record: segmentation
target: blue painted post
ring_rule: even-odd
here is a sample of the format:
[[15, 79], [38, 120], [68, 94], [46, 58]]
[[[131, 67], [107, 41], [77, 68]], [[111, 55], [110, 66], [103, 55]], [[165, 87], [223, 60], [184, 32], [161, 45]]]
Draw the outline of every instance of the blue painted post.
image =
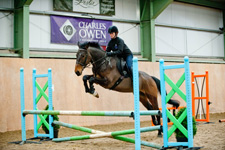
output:
[[189, 63], [189, 58], [187, 57], [184, 58], [185, 72], [185, 79], [186, 91], [186, 95], [187, 111], [187, 117], [188, 127], [187, 125], [188, 133], [188, 148], [193, 147], [193, 128], [192, 111], [192, 107], [191, 86], [190, 72]]
[[[180, 146], [178, 145], [188, 146], [189, 148], [193, 147], [193, 132], [192, 113], [192, 106], [191, 93], [190, 74], [189, 63], [189, 59], [190, 58], [186, 57], [184, 59], [184, 64], [176, 65], [164, 66], [164, 62], [161, 58], [160, 63], [160, 77], [161, 83], [160, 81], [161, 86], [161, 90], [162, 106], [163, 123], [163, 133], [164, 147], [173, 146]], [[166, 97], [165, 80], [164, 76], [165, 74], [165, 70], [168, 69], [178, 69], [180, 68], [184, 68], [185, 72], [185, 76], [186, 94], [186, 101], [187, 113], [187, 117], [188, 127], [187, 125], [188, 131], [188, 142], [168, 142], [168, 127], [167, 122], [166, 103]]]
[[[48, 94], [49, 98], [49, 109], [50, 111], [53, 110], [52, 97], [52, 75], [51, 68], [49, 68], [48, 71], [48, 90], [49, 96]], [[53, 138], [54, 137], [54, 133], [52, 124], [53, 120], [53, 116], [51, 115], [49, 115], [49, 130], [50, 138]]]
[[135, 127], [135, 150], [139, 150], [141, 149], [141, 145], [140, 128], [140, 112], [139, 95], [139, 79], [138, 64], [138, 60], [135, 56], [133, 59], [133, 82], [134, 98], [134, 111]]
[[164, 71], [164, 60], [162, 59], [160, 59], [160, 77], [161, 83], [160, 81], [161, 91], [162, 107], [162, 113], [163, 123], [164, 121], [163, 126], [163, 135], [164, 147], [168, 147], [168, 137], [167, 139], [168, 133], [167, 134], [168, 129], [167, 119], [166, 110], [165, 108], [167, 108], [166, 103], [166, 91], [165, 86]]
[[[36, 74], [36, 70], [34, 67], [33, 72], [32, 78], [33, 86], [33, 110], [36, 111], [37, 111], [37, 105], [36, 101], [37, 95], [37, 89], [36, 82], [37, 78], [48, 77], [48, 100], [49, 110], [53, 110], [52, 97], [52, 74], [51, 69], [48, 69], [48, 74], [42, 74], [38, 75]], [[22, 142], [24, 143], [26, 140], [26, 135], [25, 120], [25, 116], [23, 115], [24, 109], [25, 111], [24, 93], [24, 70], [22, 67], [20, 70], [20, 81], [21, 105], [21, 116], [22, 134]], [[34, 138], [41, 137], [46, 137], [53, 138], [54, 136], [54, 131], [52, 124], [53, 120], [53, 116], [51, 115], [49, 115], [49, 134], [40, 134], [38, 133], [37, 124], [38, 126], [37, 114], [34, 114]]]
[[26, 140], [26, 131], [25, 120], [25, 116], [23, 114], [23, 110], [25, 110], [25, 106], [24, 93], [24, 69], [22, 68], [20, 68], [20, 90], [21, 106], [21, 127], [22, 133], [21, 131], [22, 137], [22, 142], [23, 144]]
[[[34, 67], [33, 72], [33, 77], [32, 75], [33, 81], [33, 110], [36, 110], [37, 106], [36, 105], [36, 100], [37, 94], [35, 82], [36, 80], [36, 70]], [[38, 135], [37, 126], [37, 114], [36, 114], [32, 117], [34, 117], [34, 137], [37, 138], [38, 137], [37, 133]]]

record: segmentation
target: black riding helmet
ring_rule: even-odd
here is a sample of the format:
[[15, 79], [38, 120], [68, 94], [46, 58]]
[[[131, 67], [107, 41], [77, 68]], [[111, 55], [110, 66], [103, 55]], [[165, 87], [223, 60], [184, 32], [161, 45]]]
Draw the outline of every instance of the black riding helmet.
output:
[[115, 26], [110, 26], [108, 30], [108, 33], [114, 33], [112, 32], [118, 33], [118, 28]]

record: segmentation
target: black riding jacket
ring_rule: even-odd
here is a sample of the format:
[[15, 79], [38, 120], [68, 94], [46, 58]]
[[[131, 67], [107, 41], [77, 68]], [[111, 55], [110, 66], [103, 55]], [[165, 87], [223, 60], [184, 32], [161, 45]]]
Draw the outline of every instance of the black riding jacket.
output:
[[126, 59], [127, 56], [132, 54], [131, 50], [130, 50], [121, 38], [117, 37], [115, 39], [111, 39], [108, 44], [107, 47], [106, 51], [109, 52], [112, 50], [114, 54], [118, 56], [118, 57], [122, 57], [122, 58]]

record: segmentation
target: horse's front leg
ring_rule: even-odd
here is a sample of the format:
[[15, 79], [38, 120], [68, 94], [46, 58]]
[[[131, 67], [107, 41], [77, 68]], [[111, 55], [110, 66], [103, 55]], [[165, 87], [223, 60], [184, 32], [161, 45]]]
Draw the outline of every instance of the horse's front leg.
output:
[[85, 90], [86, 93], [90, 93], [90, 88], [88, 87], [87, 80], [88, 80], [92, 77], [94, 76], [92, 75], [85, 75], [84, 74], [83, 79]]
[[90, 91], [88, 91], [96, 97], [99, 98], [99, 96], [97, 92], [96, 92], [93, 84], [95, 83], [100, 84], [102, 84], [106, 82], [107, 80], [103, 78], [92, 77], [89, 79]]

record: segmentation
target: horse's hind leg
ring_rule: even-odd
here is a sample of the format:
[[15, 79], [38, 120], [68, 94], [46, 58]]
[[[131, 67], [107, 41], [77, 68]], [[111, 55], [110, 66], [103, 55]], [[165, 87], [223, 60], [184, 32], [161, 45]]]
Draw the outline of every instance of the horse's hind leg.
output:
[[[158, 109], [153, 107], [151, 103], [149, 102], [147, 97], [144, 93], [140, 92], [140, 101], [144, 106], [147, 110], [159, 110], [159, 107]], [[153, 114], [151, 117], [152, 117], [152, 121], [154, 125], [160, 125], [161, 119], [159, 115], [156, 116], [156, 118]], [[161, 131], [162, 130], [158, 130], [158, 136], [161, 137], [162, 136]], [[157, 102], [157, 97], [156, 100]], [[157, 121], [156, 119], [157, 116]]]
[[180, 104], [181, 103], [177, 100], [170, 99], [168, 102], [168, 104], [174, 105], [172, 106], [178, 108]]
[[[150, 95], [147, 94], [147, 96], [150, 101], [152, 105], [152, 110], [159, 110], [157, 99], [157, 95], [154, 96]], [[157, 121], [155, 120], [155, 116], [152, 116], [153, 121], [154, 125], [161, 125], [161, 116], [160, 115], [156, 115]], [[162, 131], [160, 130], [158, 130], [158, 137], [162, 137]]]
[[[147, 97], [144, 93], [140, 92], [140, 101], [144, 106], [147, 110], [153, 110], [153, 107], [150, 102], [149, 102]], [[152, 115], [152, 121], [154, 125], [157, 124], [156, 119], [155, 121], [155, 117], [156, 116]]]

